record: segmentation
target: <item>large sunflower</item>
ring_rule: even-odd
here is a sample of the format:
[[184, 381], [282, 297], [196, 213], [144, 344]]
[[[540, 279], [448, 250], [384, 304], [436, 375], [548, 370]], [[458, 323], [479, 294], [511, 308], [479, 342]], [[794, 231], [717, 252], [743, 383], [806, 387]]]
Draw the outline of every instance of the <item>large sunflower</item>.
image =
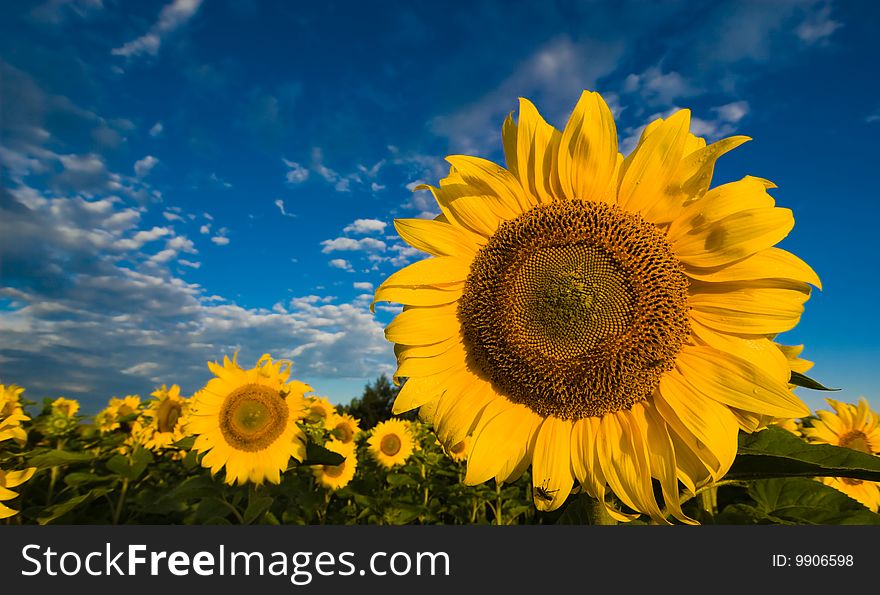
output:
[[304, 393], [311, 391], [311, 387], [299, 381], [288, 381], [290, 374], [290, 362], [273, 362], [269, 355], [263, 355], [253, 369], [245, 370], [238, 365], [235, 358], [224, 357], [223, 365], [209, 362], [208, 367], [215, 376], [192, 397], [186, 432], [197, 436], [193, 449], [200, 453], [206, 453], [201, 463], [215, 474], [225, 467], [227, 484], [243, 484], [249, 481], [260, 485], [265, 479], [274, 484], [280, 483], [280, 475], [287, 467], [291, 457], [303, 461], [305, 454], [305, 436], [296, 422], [305, 415], [306, 403]]
[[313, 467], [313, 473], [318, 483], [324, 487], [335, 491], [336, 490], [346, 486], [353, 478], [356, 470], [357, 462], [355, 443], [351, 441], [346, 443], [338, 440], [329, 440], [324, 446], [329, 450], [343, 456], [345, 460], [339, 465], [317, 465]]
[[[392, 274], [376, 291], [375, 300], [403, 303], [405, 308], [386, 328], [386, 338], [394, 343], [399, 365], [394, 378], [407, 378], [393, 406], [396, 413], [427, 405], [442, 442], [452, 444], [474, 434], [465, 480], [470, 484], [514, 479], [531, 464], [534, 485], [554, 497], [535, 500], [539, 510], [556, 510], [571, 492], [575, 480], [602, 503], [609, 487], [629, 509], [665, 520], [667, 512], [688, 523], [679, 506], [679, 481], [690, 492], [725, 475], [735, 456], [738, 429], [753, 430], [769, 418], [800, 417], [809, 411], [788, 387], [790, 372], [785, 355], [771, 338], [796, 326], [817, 276], [802, 260], [774, 246], [793, 228], [792, 211], [776, 207], [766, 180], [750, 177], [709, 189], [716, 158], [749, 139], [735, 136], [709, 145], [689, 132], [690, 112], [684, 109], [647, 125], [635, 150], [625, 159], [618, 152], [616, 126], [608, 106], [598, 94], [584, 91], [563, 132], [547, 124], [529, 101], [521, 98], [518, 122], [509, 117], [501, 128], [507, 169], [473, 156], [449, 156], [450, 174], [431, 190], [442, 213], [433, 220], [399, 219], [394, 224], [404, 241], [432, 256]], [[660, 509], [651, 480], [659, 481], [666, 511]], [[610, 508], [617, 519], [631, 518]]]
[[30, 417], [24, 412], [20, 400], [20, 396], [24, 392], [24, 388], [14, 385], [6, 385], [0, 384], [0, 441], [8, 439], [12, 439], [21, 446], [26, 442], [27, 436], [25, 429], [21, 427], [22, 422], [30, 420]]
[[414, 450], [414, 442], [411, 430], [407, 422], [396, 419], [390, 419], [377, 424], [372, 430], [368, 442], [368, 450], [375, 461], [388, 469], [405, 463]]
[[[826, 398], [833, 411], [821, 410], [815, 412], [819, 419], [814, 419], [811, 426], [802, 428], [802, 432], [810, 442], [830, 444], [847, 448], [874, 455], [880, 455], [880, 417], [871, 410], [866, 399], [860, 398], [858, 405], [849, 404]], [[825, 477], [822, 482], [847, 494], [876, 513], [880, 507], [880, 483], [848, 478]]]

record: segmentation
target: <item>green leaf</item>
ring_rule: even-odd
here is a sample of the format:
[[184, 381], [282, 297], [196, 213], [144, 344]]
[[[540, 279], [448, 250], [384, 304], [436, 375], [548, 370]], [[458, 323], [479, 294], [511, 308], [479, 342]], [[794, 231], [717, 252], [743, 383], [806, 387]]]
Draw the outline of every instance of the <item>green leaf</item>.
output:
[[870, 481], [880, 481], [880, 457], [842, 447], [824, 444], [810, 444], [781, 428], [772, 426], [755, 434], [740, 434], [738, 454], [725, 479], [736, 480], [766, 479], [780, 477], [845, 477]]
[[59, 466], [74, 463], [89, 461], [93, 460], [96, 456], [90, 453], [74, 452], [63, 450], [51, 450], [30, 457], [28, 461], [30, 465], [41, 469]]
[[71, 487], [79, 487], [94, 483], [100, 483], [114, 480], [117, 478], [112, 475], [98, 475], [87, 472], [72, 472], [64, 475], [64, 483]]
[[78, 507], [110, 492], [112, 489], [103, 487], [94, 489], [82, 495], [74, 497], [66, 501], [46, 508], [38, 519], [39, 525], [46, 525], [59, 518]]
[[306, 458], [300, 465], [321, 465], [336, 466], [342, 464], [345, 459], [343, 456], [315, 443], [309, 442], [306, 447]]
[[594, 525], [592, 517], [593, 498], [584, 493], [582, 493], [568, 503], [563, 512], [557, 520], [555, 524], [566, 525]]
[[827, 391], [839, 391], [839, 388], [830, 388], [826, 387], [817, 381], [801, 373], [792, 370], [789, 382], [794, 385], [814, 390]]
[[250, 499], [250, 500], [243, 516], [244, 524], [250, 524], [256, 520], [260, 515], [268, 510], [274, 502], [274, 498], [267, 496], [258, 496]]
[[130, 481], [136, 480], [146, 469], [149, 464], [153, 461], [153, 457], [149, 450], [138, 448], [130, 456], [116, 455], [107, 461], [106, 465], [108, 469]]
[[193, 447], [197, 436], [187, 436], [173, 443], [175, 447], [179, 448], [183, 450], [191, 450]]
[[387, 481], [389, 485], [394, 487], [409, 486], [417, 486], [418, 484], [413, 478], [407, 475], [398, 473], [392, 473], [387, 476]]
[[753, 482], [749, 489], [749, 494], [757, 504], [756, 510], [764, 515], [767, 520], [781, 524], [817, 525], [826, 524], [839, 525], [843, 524], [874, 525], [880, 524], [880, 515], [872, 512], [855, 500], [838, 490], [819, 481], [802, 478], [779, 478]]

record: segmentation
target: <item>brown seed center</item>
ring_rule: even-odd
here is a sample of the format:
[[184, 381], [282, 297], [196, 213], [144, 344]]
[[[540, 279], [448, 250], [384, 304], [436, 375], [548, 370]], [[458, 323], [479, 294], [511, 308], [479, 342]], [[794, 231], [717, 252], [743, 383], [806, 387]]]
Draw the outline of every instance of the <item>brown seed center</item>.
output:
[[253, 383], [241, 386], [227, 396], [220, 410], [220, 429], [229, 445], [239, 450], [251, 452], [263, 450], [273, 443], [288, 425], [289, 410], [286, 400], [279, 391], [263, 385]]

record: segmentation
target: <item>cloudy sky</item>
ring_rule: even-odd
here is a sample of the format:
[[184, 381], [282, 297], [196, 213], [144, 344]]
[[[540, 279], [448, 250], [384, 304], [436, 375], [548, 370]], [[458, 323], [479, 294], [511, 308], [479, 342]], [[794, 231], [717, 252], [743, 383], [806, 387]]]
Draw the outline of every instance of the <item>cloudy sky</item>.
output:
[[[522, 95], [533, 100], [549, 120], [561, 128], [583, 88], [601, 92], [615, 111], [624, 152], [632, 148], [644, 123], [677, 107], [692, 107], [695, 133], [714, 139], [737, 132], [755, 140], [723, 158], [716, 171], [717, 184], [751, 174], [775, 181], [777, 203], [794, 211], [796, 227], [782, 245], [814, 265], [825, 286], [813, 295], [800, 325], [780, 340], [805, 345], [816, 379], [844, 389], [837, 398], [853, 401], [862, 394], [880, 406], [878, 321], [874, 309], [880, 289], [877, 242], [877, 139], [880, 127], [876, 4], [832, 1], [640, 2], [265, 2], [242, 0], [170, 0], [132, 3], [119, 0], [50, 0], [0, 4], [0, 382], [24, 385], [31, 399], [64, 394], [82, 399], [86, 410], [96, 410], [112, 395], [149, 392], [159, 383], [178, 383], [188, 395], [210, 378], [205, 362], [239, 350], [240, 361], [249, 366], [264, 352], [294, 360], [294, 374], [339, 404], [359, 394], [366, 383], [393, 369], [393, 353], [382, 332], [396, 308], [367, 309], [373, 290], [390, 272], [420, 257], [394, 234], [393, 218], [434, 215], [431, 198], [411, 188], [444, 175], [446, 154], [466, 153], [500, 161], [500, 124]], [[801, 392], [812, 407], [821, 404], [821, 394]]]

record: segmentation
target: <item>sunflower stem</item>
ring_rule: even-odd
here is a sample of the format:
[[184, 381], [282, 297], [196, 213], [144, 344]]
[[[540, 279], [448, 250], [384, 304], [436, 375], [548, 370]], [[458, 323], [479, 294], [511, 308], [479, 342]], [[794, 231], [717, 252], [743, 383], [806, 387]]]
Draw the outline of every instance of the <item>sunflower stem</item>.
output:
[[127, 494], [129, 484], [129, 480], [126, 478], [124, 478], [122, 484], [118, 501], [113, 513], [113, 525], [118, 525], [120, 520], [124, 504], [125, 498]]
[[591, 499], [590, 517], [593, 525], [617, 525], [618, 521], [610, 516], [605, 505], [597, 499]]
[[717, 514], [717, 508], [718, 504], [717, 499], [717, 486], [711, 486], [710, 488], [706, 489], [700, 493], [700, 505], [707, 513], [713, 517]]
[[495, 524], [499, 526], [503, 524], [502, 511], [502, 502], [501, 487], [501, 483], [496, 480], [495, 485], [496, 498], [495, 509]]

